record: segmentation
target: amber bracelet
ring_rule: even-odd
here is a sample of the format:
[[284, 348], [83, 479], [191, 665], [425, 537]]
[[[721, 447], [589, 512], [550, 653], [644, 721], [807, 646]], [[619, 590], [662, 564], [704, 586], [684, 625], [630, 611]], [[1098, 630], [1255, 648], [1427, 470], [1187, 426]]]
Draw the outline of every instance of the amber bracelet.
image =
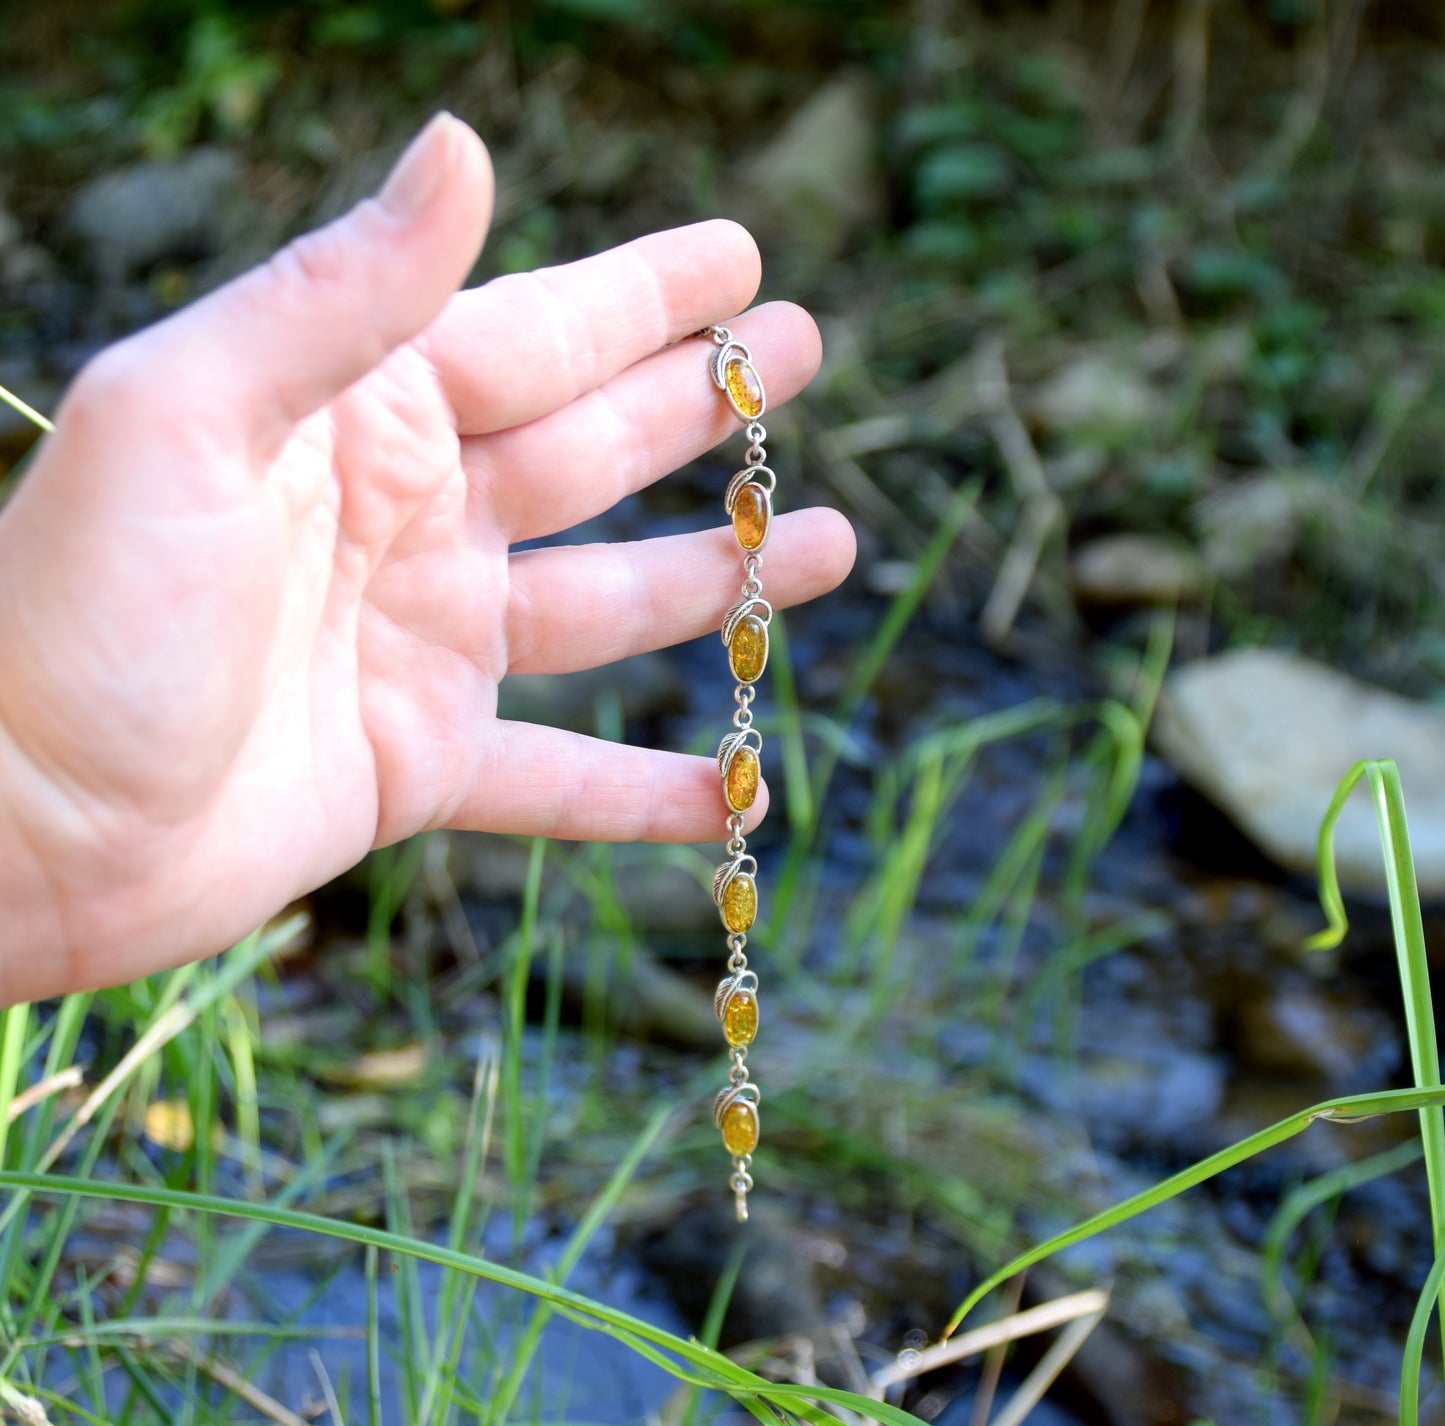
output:
[[699, 334], [711, 337], [717, 348], [711, 360], [711, 377], [745, 427], [749, 443], [742, 470], [731, 478], [724, 501], [742, 557], [743, 579], [740, 598], [727, 613], [721, 632], [735, 684], [733, 727], [719, 745], [717, 763], [727, 809], [727, 857], [714, 878], [713, 895], [727, 934], [727, 974], [717, 989], [714, 1006], [730, 1050], [729, 1082], [714, 1101], [713, 1118], [733, 1163], [730, 1181], [739, 1222], [748, 1218], [747, 1196], [753, 1186], [751, 1167], [760, 1132], [760, 1092], [748, 1074], [747, 1055], [759, 1024], [758, 979], [746, 955], [748, 932], [758, 915], [757, 866], [743, 835], [745, 815], [755, 800], [760, 781], [762, 740], [750, 709], [767, 660], [772, 607], [762, 595], [762, 553], [770, 528], [775, 475], [765, 462], [766, 429], [759, 423], [766, 406], [764, 389], [747, 347], [734, 339], [726, 327], [713, 326]]

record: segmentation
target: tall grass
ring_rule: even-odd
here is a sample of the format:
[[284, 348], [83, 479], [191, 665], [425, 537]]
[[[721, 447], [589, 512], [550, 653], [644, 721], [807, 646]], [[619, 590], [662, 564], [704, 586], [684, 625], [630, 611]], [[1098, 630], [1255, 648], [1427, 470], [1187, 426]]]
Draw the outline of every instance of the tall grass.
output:
[[[1342, 780], [1323, 821], [1319, 844], [1320, 895], [1330, 925], [1308, 942], [1314, 950], [1337, 946], [1349, 929], [1335, 862], [1334, 830], [1348, 798], [1361, 781], [1367, 781], [1377, 813], [1414, 1081], [1414, 1087], [1335, 1099], [1307, 1108], [1254, 1134], [1024, 1252], [985, 1278], [963, 1301], [943, 1331], [946, 1339], [987, 1295], [1017, 1273], [1136, 1216], [1297, 1135], [1318, 1122], [1353, 1123], [1376, 1115], [1417, 1111], [1431, 1207], [1434, 1264], [1419, 1298], [1402, 1365], [1400, 1416], [1402, 1426], [1417, 1426], [1423, 1336], [1445, 1279], [1445, 1255], [1440, 1242], [1445, 1215], [1445, 1090], [1442, 1086], [1420, 904], [1398, 769], [1391, 759], [1358, 762]], [[1344, 1175], [1329, 1187], [1337, 1193], [1350, 1185]], [[1397, 1155], [1387, 1167], [1400, 1168]]]
[[[365, 1382], [326, 1384], [338, 1412], [380, 1426], [399, 1408], [405, 1426], [501, 1425], [542, 1410], [525, 1402], [548, 1324], [558, 1318], [607, 1335], [683, 1384], [689, 1424], [709, 1401], [730, 1400], [761, 1422], [916, 1421], [898, 1406], [851, 1391], [764, 1379], [715, 1348], [741, 1258], [723, 1272], [701, 1340], [685, 1339], [567, 1286], [661, 1149], [688, 1166], [717, 1151], [690, 1127], [694, 1085], [653, 1105], [621, 1107], [609, 1091], [608, 971], [635, 944], [611, 849], [550, 852], [531, 843], [519, 922], [488, 964], [462, 973], [456, 987], [497, 996], [497, 1013], [469, 1055], [470, 1091], [456, 1117], [443, 1241], [416, 1224], [406, 1158], [414, 1136], [395, 1133], [360, 1151], [349, 1128], [322, 1128], [324, 1107], [261, 1036], [257, 1009], [268, 966], [301, 932], [296, 922], [265, 928], [217, 960], [115, 990], [5, 1011], [0, 1031], [0, 1410], [50, 1406], [86, 1421], [203, 1423], [223, 1419], [238, 1378], [219, 1356], [244, 1341], [253, 1378], [274, 1351], [324, 1335], [270, 1303], [246, 1260], [266, 1235], [281, 1229], [363, 1250]], [[863, 757], [854, 724], [974, 508], [977, 486], [958, 490], [827, 718], [803, 714], [782, 619], [775, 621], [776, 709], [761, 720], [778, 753], [787, 833], [756, 941], [797, 1005], [816, 1012], [803, 1071], [814, 1082], [848, 1082], [854, 1100], [868, 1093], [846, 1074], [904, 1013], [915, 1053], [933, 1054], [943, 1018], [917, 1013], [908, 938], [925, 878], [991, 747], [1026, 738], [1051, 749], [1032, 805], [1007, 838], [929, 973], [944, 1004], [965, 996], [996, 1035], [995, 1082], [1007, 1084], [1042, 1010], [1052, 1003], [1059, 1055], [1067, 1056], [1083, 967], [1158, 927], [1148, 916], [1099, 932], [1081, 911], [1095, 861], [1130, 803], [1173, 629], [1161, 618], [1121, 697], [1068, 705], [1045, 699], [921, 734], [886, 760]], [[1319, 1123], [1417, 1111], [1432, 1206], [1435, 1260], [1405, 1346], [1400, 1421], [1416, 1426], [1424, 1332], [1445, 1276], [1445, 1118], [1420, 915], [1398, 774], [1384, 761], [1359, 764], [1342, 784], [1320, 836], [1321, 895], [1330, 926], [1314, 943], [1334, 945], [1347, 929], [1333, 859], [1333, 826], [1353, 786], [1367, 781], [1379, 816], [1411, 1053], [1413, 1087], [1325, 1101], [1292, 1115], [1011, 1259], [965, 1298], [943, 1336], [1010, 1276], [1172, 1198]], [[587, 906], [585, 1048], [595, 1074], [580, 1122], [615, 1146], [615, 1160], [544, 1276], [493, 1259], [487, 1227], [502, 1214], [518, 1261], [542, 1200], [561, 1035], [564, 934], [560, 903], [578, 897]], [[1000, 1253], [1019, 1188], [1004, 1176], [975, 1182], [850, 1125], [835, 1099], [822, 1114], [779, 1062], [769, 1124], [816, 1142], [828, 1193], [850, 1193], [837, 1168], [858, 1166], [903, 1185], [902, 1201], [939, 1215], [975, 1252]], [[426, 989], [395, 973], [391, 931], [427, 855], [421, 841], [372, 859], [369, 918], [358, 969], [380, 1003], [403, 1007], [413, 1034], [434, 1054], [439, 1035]], [[841, 765], [868, 769], [873, 790], [865, 825], [873, 862], [842, 898], [819, 877], [833, 778]], [[1288, 1330], [1281, 1267], [1290, 1234], [1310, 1211], [1374, 1174], [1399, 1171], [1418, 1154], [1399, 1151], [1308, 1184], [1281, 1208], [1265, 1255], [1265, 1288]], [[1047, 852], [1064, 847], [1055, 911], [1063, 933], [1043, 969], [1022, 992], [1014, 968], [1041, 891]], [[151, 1209], [147, 1230], [95, 1270], [77, 1254], [93, 1208], [109, 1203]], [[148, 1316], [148, 1284], [180, 1241], [196, 1259], [185, 1291]], [[363, 1161], [384, 1184], [365, 1204], [385, 1227], [337, 1208], [333, 1184]], [[236, 1321], [224, 1304], [231, 1292], [260, 1293], [272, 1321]], [[767, 1181], [798, 1185], [807, 1170], [762, 1150]], [[165, 1106], [162, 1152], [141, 1151], [136, 1130]], [[305, 1152], [286, 1160], [267, 1147], [279, 1116]], [[96, 1048], [113, 1067], [92, 1087], [81, 1082]], [[825, 934], [831, 957], [817, 974], [806, 953]], [[500, 1312], [477, 1297], [483, 1283], [508, 1290]], [[385, 1282], [395, 1304], [395, 1339], [383, 1337]], [[419, 1273], [424, 1262], [443, 1270], [433, 1288]], [[540, 980], [544, 1007], [536, 1024], [530, 1002]], [[619, 733], [617, 713], [603, 709], [604, 732]], [[113, 1313], [96, 1315], [104, 1287]], [[390, 1361], [395, 1401], [383, 1389]]]

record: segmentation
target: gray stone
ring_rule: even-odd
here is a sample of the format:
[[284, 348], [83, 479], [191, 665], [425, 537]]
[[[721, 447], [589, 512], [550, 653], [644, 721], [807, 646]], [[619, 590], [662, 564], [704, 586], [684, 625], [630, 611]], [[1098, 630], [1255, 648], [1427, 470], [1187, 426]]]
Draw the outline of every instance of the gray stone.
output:
[[743, 167], [739, 175], [740, 196], [747, 221], [764, 233], [786, 235], [792, 247], [804, 245], [818, 255], [836, 253], [858, 227], [881, 218], [884, 197], [875, 154], [875, 128], [866, 81], [860, 76], [846, 73], [820, 87]]
[[[1340, 780], [1357, 759], [1391, 757], [1398, 763], [1406, 801], [1417, 875], [1423, 895], [1445, 897], [1445, 711], [1359, 682], [1297, 655], [1269, 650], [1241, 650], [1190, 664], [1168, 678], [1152, 730], [1155, 743], [1168, 763], [1223, 810], [1266, 853], [1285, 868], [1310, 873], [1315, 868], [1318, 830]], [[1336, 830], [1336, 855], [1341, 882], [1358, 889], [1379, 890], [1384, 884], [1382, 856], [1374, 812], [1363, 784], [1344, 810]]]
[[71, 201], [67, 214], [67, 229], [84, 245], [97, 271], [108, 281], [122, 281], [158, 261], [211, 257], [222, 247], [234, 222], [241, 189], [241, 164], [229, 151], [203, 146], [172, 160], [145, 160], [101, 175], [84, 185]]
[[1071, 560], [1071, 576], [1076, 596], [1083, 602], [1104, 605], [1129, 604], [1177, 604], [1200, 597], [1207, 585], [1208, 573], [1194, 551], [1181, 543], [1148, 535], [1123, 533], [1098, 538], [1083, 546]]
[[1073, 434], [1095, 432], [1104, 435], [1116, 435], [1150, 423], [1162, 412], [1162, 399], [1138, 367], [1120, 355], [1102, 353], [1085, 355], [1056, 371], [1034, 398], [1031, 411], [1048, 430]]
[[1239, 1008], [1238, 1050], [1242, 1061], [1266, 1072], [1315, 1078], [1342, 1092], [1358, 1087], [1363, 1092], [1368, 1082], [1393, 1071], [1398, 1045], [1390, 1019], [1376, 1007], [1360, 1003], [1352, 994], [1332, 994], [1318, 987], [1282, 984], [1265, 997], [1243, 999]]
[[1210, 494], [1195, 507], [1194, 514], [1201, 538], [1203, 559], [1209, 568], [1222, 578], [1241, 578], [1263, 565], [1274, 564], [1288, 557], [1296, 543], [1304, 488], [1297, 477], [1271, 474], [1234, 482]]

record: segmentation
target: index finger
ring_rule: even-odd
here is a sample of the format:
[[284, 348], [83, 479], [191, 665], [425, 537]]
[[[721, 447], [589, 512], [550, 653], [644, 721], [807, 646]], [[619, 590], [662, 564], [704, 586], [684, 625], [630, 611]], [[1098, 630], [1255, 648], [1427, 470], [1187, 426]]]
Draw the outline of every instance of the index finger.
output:
[[750, 304], [760, 282], [760, 257], [751, 235], [737, 223], [719, 219], [653, 234], [571, 264], [504, 276], [457, 294], [419, 341], [454, 407], [461, 435], [480, 435], [526, 422], [563, 407], [646, 356], [692, 332], [735, 315]]

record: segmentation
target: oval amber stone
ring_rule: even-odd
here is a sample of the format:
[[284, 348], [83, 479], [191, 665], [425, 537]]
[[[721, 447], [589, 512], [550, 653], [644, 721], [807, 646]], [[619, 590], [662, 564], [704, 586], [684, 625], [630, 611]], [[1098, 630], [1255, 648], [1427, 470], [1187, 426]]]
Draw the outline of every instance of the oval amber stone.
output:
[[729, 659], [731, 670], [739, 683], [750, 683], [759, 678], [764, 670], [768, 654], [768, 628], [758, 616], [749, 614], [739, 621], [733, 631], [729, 646]]
[[759, 1138], [759, 1119], [755, 1107], [747, 1100], [737, 1100], [730, 1105], [723, 1115], [721, 1130], [724, 1144], [729, 1153], [736, 1157], [745, 1157], [756, 1149]]
[[755, 551], [764, 544], [768, 532], [769, 514], [767, 495], [763, 487], [755, 482], [748, 482], [739, 492], [734, 502], [733, 525], [735, 536], [740, 546], [746, 551]]
[[757, 909], [757, 893], [755, 880], [748, 873], [739, 873], [727, 885], [723, 893], [722, 908], [722, 918], [727, 929], [732, 932], [746, 932], [755, 920]]
[[724, 1013], [723, 1025], [725, 1037], [731, 1046], [748, 1046], [756, 1036], [758, 1025], [758, 1001], [750, 991], [740, 990], [734, 993], [728, 1001]]
[[739, 812], [748, 810], [753, 804], [757, 793], [760, 779], [760, 766], [757, 754], [750, 747], [737, 750], [729, 764], [726, 779], [726, 798], [731, 809]]
[[727, 393], [736, 411], [745, 419], [754, 419], [762, 413], [764, 406], [763, 388], [757, 373], [749, 361], [739, 356], [735, 356], [726, 362], [723, 374]]

